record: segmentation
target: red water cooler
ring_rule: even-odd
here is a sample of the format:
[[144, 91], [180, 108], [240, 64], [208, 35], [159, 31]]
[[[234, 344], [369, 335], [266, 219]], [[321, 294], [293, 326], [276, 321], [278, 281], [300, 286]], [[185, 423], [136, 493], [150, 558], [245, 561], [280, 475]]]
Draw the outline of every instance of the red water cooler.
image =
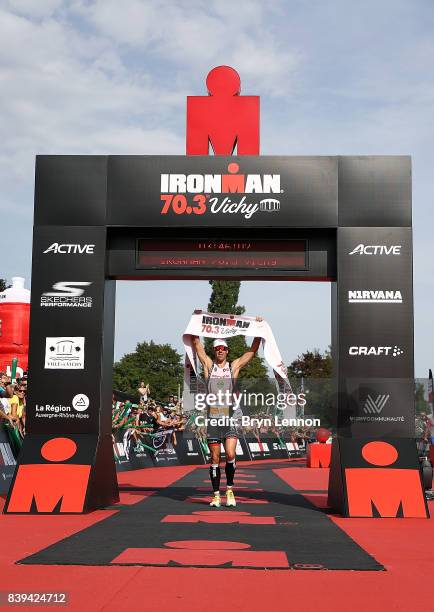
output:
[[21, 277], [12, 277], [12, 287], [0, 293], [0, 371], [5, 371], [9, 376], [11, 373], [11, 366], [13, 357], [18, 359], [17, 377], [22, 376], [23, 372], [27, 370], [28, 360], [29, 336], [30, 300], [30, 291], [24, 288], [25, 279]]

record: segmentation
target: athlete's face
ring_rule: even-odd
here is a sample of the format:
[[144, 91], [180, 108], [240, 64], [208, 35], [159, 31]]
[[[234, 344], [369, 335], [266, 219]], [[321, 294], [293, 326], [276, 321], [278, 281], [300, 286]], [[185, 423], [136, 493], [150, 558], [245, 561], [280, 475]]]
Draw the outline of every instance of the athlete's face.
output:
[[218, 346], [213, 350], [215, 350], [215, 354], [216, 360], [218, 363], [223, 362], [227, 359], [228, 348], [224, 346]]

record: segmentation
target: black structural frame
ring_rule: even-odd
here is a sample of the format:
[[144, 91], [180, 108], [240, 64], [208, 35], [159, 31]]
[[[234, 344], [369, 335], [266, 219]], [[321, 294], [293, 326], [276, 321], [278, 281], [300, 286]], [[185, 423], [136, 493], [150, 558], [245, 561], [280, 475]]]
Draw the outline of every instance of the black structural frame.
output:
[[[248, 156], [38, 156], [36, 170], [29, 371], [30, 379], [27, 412], [27, 431], [20, 463], [45, 463], [38, 453], [44, 440], [71, 435], [92, 465], [84, 511], [110, 504], [118, 497], [111, 438], [111, 403], [116, 279], [183, 278], [299, 279], [332, 281], [332, 346], [335, 369], [337, 429], [339, 439], [414, 439], [412, 245], [411, 212], [411, 160], [407, 156], [321, 157]], [[299, 238], [307, 240], [309, 252], [308, 271], [263, 271], [143, 270], [136, 267], [136, 240], [149, 237], [165, 241], [184, 238], [203, 239]], [[245, 202], [262, 203], [253, 215], [212, 209], [209, 197], [203, 214], [175, 212], [172, 208], [162, 215], [162, 174], [195, 175], [186, 198], [191, 203], [204, 175], [222, 175], [228, 172], [228, 164], [236, 162], [244, 175], [280, 175], [280, 193], [261, 193], [257, 183], [253, 193], [209, 194], [220, 202], [226, 197], [237, 203], [245, 196]], [[81, 295], [91, 298], [89, 308], [42, 307], [42, 296], [60, 282], [88, 282]], [[78, 346], [82, 361], [80, 367], [56, 369], [47, 366], [49, 345], [69, 339]], [[348, 514], [341, 472], [344, 467], [342, 459], [332, 473], [330, 499], [338, 511]], [[82, 393], [89, 398], [89, 407], [77, 412], [72, 399]], [[393, 347], [375, 355], [365, 355], [357, 347]], [[367, 405], [369, 395], [378, 410]], [[382, 400], [377, 397], [390, 396], [383, 407]]]

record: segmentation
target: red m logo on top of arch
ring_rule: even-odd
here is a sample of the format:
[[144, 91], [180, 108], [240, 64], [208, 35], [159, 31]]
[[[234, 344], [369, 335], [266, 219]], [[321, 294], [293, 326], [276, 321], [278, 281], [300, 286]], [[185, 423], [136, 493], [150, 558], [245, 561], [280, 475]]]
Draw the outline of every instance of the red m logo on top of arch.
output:
[[187, 128], [186, 151], [187, 155], [208, 155], [211, 147], [215, 155], [232, 155], [236, 147], [238, 155], [259, 155], [259, 96], [240, 96], [240, 78], [238, 74], [233, 68], [226, 66], [219, 66], [209, 72], [206, 81], [209, 96], [187, 96]]

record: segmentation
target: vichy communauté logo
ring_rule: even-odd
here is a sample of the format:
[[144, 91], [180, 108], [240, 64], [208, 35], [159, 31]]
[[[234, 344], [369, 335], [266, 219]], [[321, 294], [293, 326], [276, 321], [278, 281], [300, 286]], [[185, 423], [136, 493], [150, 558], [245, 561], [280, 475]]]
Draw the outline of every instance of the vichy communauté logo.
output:
[[364, 406], [364, 412], [367, 414], [380, 414], [387, 403], [391, 395], [381, 394], [377, 395], [375, 399], [370, 395], [368, 393]]

